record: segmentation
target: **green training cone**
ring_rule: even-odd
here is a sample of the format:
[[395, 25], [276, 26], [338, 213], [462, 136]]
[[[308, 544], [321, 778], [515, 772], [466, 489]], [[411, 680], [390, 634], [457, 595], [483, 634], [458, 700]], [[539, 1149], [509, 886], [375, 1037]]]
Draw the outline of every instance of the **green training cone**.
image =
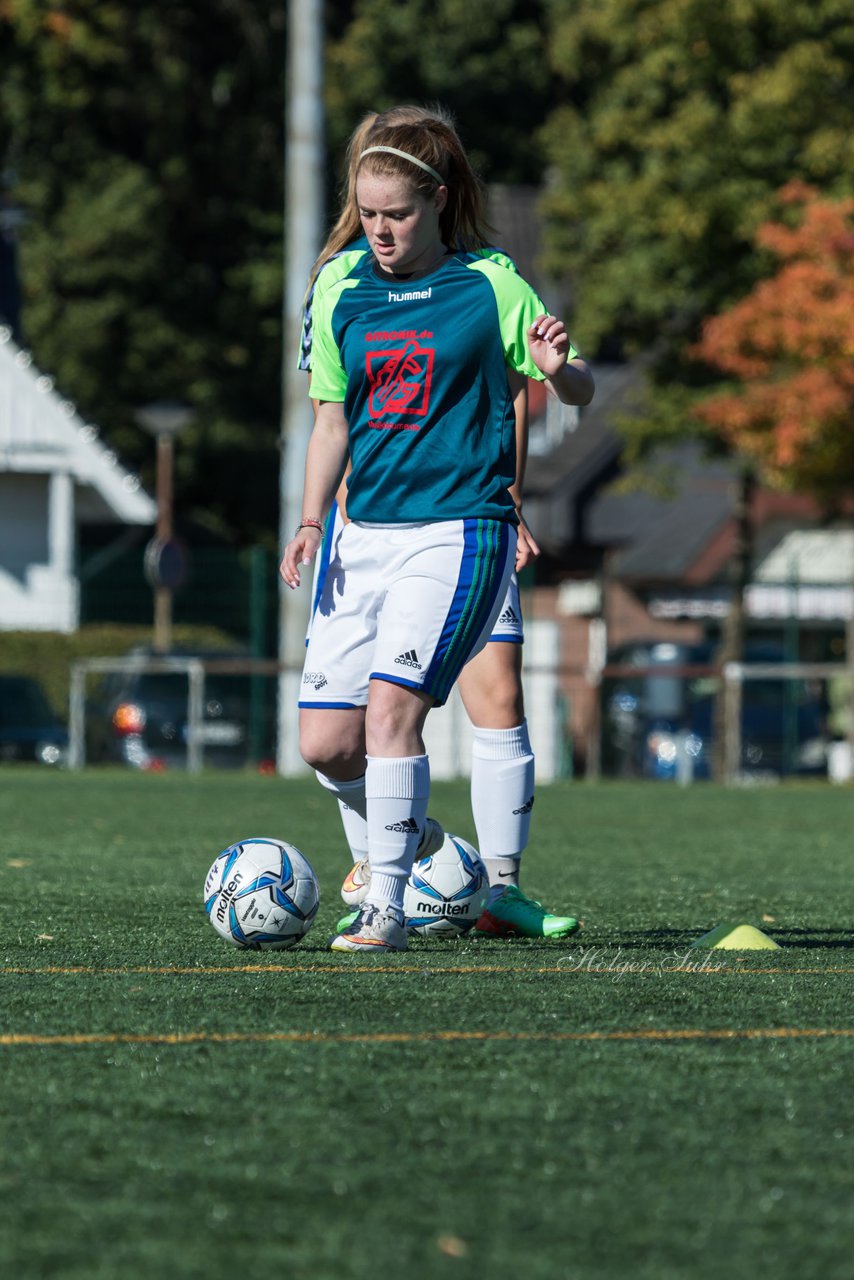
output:
[[695, 941], [691, 946], [698, 947], [738, 950], [764, 950], [781, 949], [779, 944], [757, 928], [747, 923], [738, 924], [721, 924]]

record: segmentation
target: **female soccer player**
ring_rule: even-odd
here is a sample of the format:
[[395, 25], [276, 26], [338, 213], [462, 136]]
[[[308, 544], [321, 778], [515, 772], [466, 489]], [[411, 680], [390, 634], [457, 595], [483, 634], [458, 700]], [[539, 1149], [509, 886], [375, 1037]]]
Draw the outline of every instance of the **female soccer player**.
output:
[[347, 491], [348, 524], [341, 533], [313, 619], [303, 679], [301, 749], [308, 763], [345, 788], [364, 772], [371, 881], [359, 917], [330, 941], [334, 950], [404, 949], [403, 892], [426, 819], [430, 769], [420, 733], [430, 707], [444, 702], [464, 663], [487, 642], [502, 604], [515, 557], [516, 511], [508, 490], [516, 475], [514, 416], [506, 369], [545, 380], [565, 403], [589, 403], [593, 389], [590, 372], [571, 348], [562, 322], [549, 315], [530, 287], [511, 269], [457, 245], [483, 243], [480, 189], [454, 131], [437, 118], [426, 123], [378, 127], [358, 159], [356, 189], [361, 225], [371, 247], [313, 304], [312, 393], [319, 406], [306, 461], [303, 521], [282, 557], [282, 578], [293, 588], [320, 545], [323, 523], [350, 455], [353, 464]]
[[[521, 668], [523, 625], [516, 574], [539, 555], [539, 548], [522, 518], [522, 490], [527, 453], [527, 379], [508, 372], [513, 393], [516, 424], [516, 480], [509, 488], [519, 517], [515, 570], [488, 645], [463, 668], [456, 684], [474, 732], [471, 772], [471, 803], [480, 854], [486, 866], [490, 887], [487, 908], [477, 923], [479, 931], [497, 936], [563, 937], [579, 927], [575, 917], [554, 915], [520, 891], [520, 862], [528, 842], [535, 789], [535, 762], [525, 718]], [[305, 308], [299, 367], [311, 373], [311, 316], [314, 299], [352, 267], [359, 255], [371, 252], [361, 226], [355, 188], [359, 159], [375, 127], [421, 123], [437, 118], [453, 129], [452, 118], [440, 109], [408, 105], [366, 115], [349, 140], [341, 214], [314, 267]], [[360, 904], [368, 893], [369, 874], [364, 776], [346, 784], [344, 797], [339, 784], [319, 773], [319, 780], [336, 794], [353, 865], [342, 886], [342, 897], [349, 907]], [[346, 485], [342, 485], [332, 510], [321, 552], [317, 557], [314, 596], [318, 599], [330, 553], [345, 518]], [[425, 856], [439, 848], [444, 834], [436, 822], [428, 818], [416, 856]], [[514, 262], [501, 252], [476, 245], [476, 250], [515, 270]]]

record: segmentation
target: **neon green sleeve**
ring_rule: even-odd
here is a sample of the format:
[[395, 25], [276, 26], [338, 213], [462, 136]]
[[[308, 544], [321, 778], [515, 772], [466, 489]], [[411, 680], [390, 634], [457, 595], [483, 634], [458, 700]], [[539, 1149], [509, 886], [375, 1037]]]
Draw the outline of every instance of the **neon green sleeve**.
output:
[[314, 300], [312, 318], [311, 376], [310, 397], [316, 400], [344, 402], [348, 381], [332, 331], [332, 321], [335, 305], [343, 288], [347, 286], [347, 282], [342, 282], [338, 288], [333, 287], [323, 292], [322, 296]]
[[327, 260], [319, 270], [307, 293], [303, 311], [303, 320], [298, 367], [305, 371], [312, 371], [313, 314], [318, 301], [333, 285], [346, 276], [365, 253], [365, 248], [342, 251]]
[[[496, 299], [501, 337], [507, 365], [515, 371], [539, 381], [545, 381], [545, 376], [534, 363], [527, 343], [527, 330], [538, 316], [548, 313], [548, 309], [530, 285], [513, 270], [509, 270], [492, 260], [473, 263], [471, 269], [482, 271], [491, 284]], [[578, 353], [570, 342], [568, 359], [574, 359]]]
[[488, 247], [477, 251], [478, 256], [496, 262], [500, 265], [513, 272], [518, 274], [518, 269], [513, 259], [499, 249]]

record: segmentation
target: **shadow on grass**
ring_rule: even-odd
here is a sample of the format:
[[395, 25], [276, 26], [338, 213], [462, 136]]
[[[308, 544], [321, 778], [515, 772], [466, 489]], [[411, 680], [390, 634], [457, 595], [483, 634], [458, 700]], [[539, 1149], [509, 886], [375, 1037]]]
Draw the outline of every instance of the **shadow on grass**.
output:
[[[683, 929], [659, 928], [655, 929], [617, 932], [608, 936], [590, 933], [575, 935], [591, 945], [619, 947], [625, 950], [670, 949], [681, 946], [689, 946], [708, 931], [705, 927], [691, 930]], [[782, 945], [810, 949], [854, 949], [854, 929], [784, 928], [771, 928], [760, 923], [756, 925], [771, 938]]]
[[806, 927], [780, 930], [772, 934], [776, 941], [803, 948], [816, 949], [854, 949], [854, 929], [819, 929]]

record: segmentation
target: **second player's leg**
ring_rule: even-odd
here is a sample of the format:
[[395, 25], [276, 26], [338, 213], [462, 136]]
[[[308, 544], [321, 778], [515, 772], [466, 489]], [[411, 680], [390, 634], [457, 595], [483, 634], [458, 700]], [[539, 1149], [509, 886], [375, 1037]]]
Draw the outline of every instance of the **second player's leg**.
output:
[[535, 787], [535, 762], [525, 719], [521, 672], [521, 644], [499, 639], [491, 642], [466, 667], [457, 684], [473, 729], [471, 801], [480, 852], [491, 884], [487, 906], [477, 925], [479, 931], [497, 936], [563, 937], [579, 928], [574, 916], [556, 916], [522, 893], [519, 884], [521, 859], [528, 842]]
[[463, 669], [458, 680], [458, 688], [467, 714], [472, 724], [480, 728], [494, 730], [512, 729], [524, 721], [524, 700], [521, 674], [522, 656], [522, 644], [509, 642], [489, 642]]
[[491, 885], [505, 887], [509, 884], [518, 885], [519, 864], [528, 840], [534, 797], [534, 759], [525, 722], [521, 672], [521, 644], [500, 641], [489, 643], [464, 669], [458, 681], [459, 691], [474, 734], [472, 754], [471, 801], [480, 852], [488, 871]]

